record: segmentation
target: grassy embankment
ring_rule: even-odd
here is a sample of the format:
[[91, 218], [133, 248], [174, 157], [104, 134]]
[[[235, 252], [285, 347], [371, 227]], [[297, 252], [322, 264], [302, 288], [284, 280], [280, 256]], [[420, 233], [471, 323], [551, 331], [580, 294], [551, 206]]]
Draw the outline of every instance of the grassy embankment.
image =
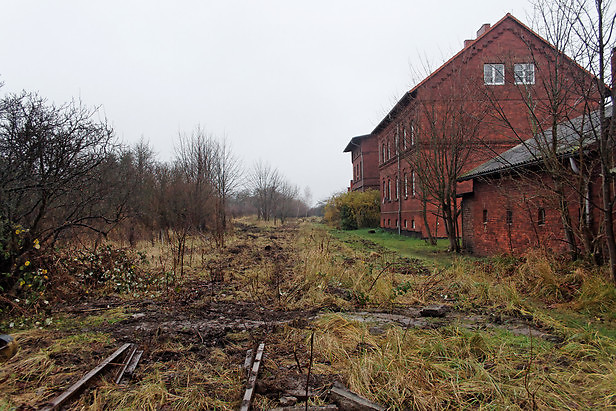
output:
[[[449, 262], [437, 249], [432, 251], [417, 240], [401, 240], [389, 234], [369, 234], [365, 231], [351, 232], [329, 231], [322, 227], [315, 227], [307, 238], [335, 238], [345, 244], [346, 249], [332, 248], [323, 261], [334, 261], [343, 254], [348, 267], [330, 267], [331, 272], [343, 273], [342, 278], [354, 276], [345, 272], [354, 268], [356, 278], [364, 276], [364, 257], [374, 255], [374, 247], [366, 239], [390, 250], [400, 249], [405, 256], [428, 259], [436, 252], [436, 266], [429, 275], [405, 274], [392, 267], [390, 287], [384, 280], [367, 296], [384, 308], [387, 301], [411, 304], [448, 303], [458, 312], [487, 316], [503, 326], [492, 326], [491, 322], [478, 321], [473, 327], [454, 321], [440, 321], [432, 327], [418, 328], [390, 325], [383, 334], [371, 332], [371, 324], [350, 320], [344, 315], [332, 314], [317, 320], [315, 342], [318, 371], [328, 373], [339, 372], [353, 389], [372, 399], [397, 409], [413, 408], [422, 409], [475, 407], [584, 409], [616, 406], [616, 356], [615, 325], [616, 291], [605, 279], [604, 273], [591, 266], [563, 262], [535, 251], [520, 259], [505, 257], [482, 259], [449, 257]], [[523, 335], [518, 327], [506, 326], [522, 320], [527, 323], [529, 329], [543, 330], [552, 337], [547, 339]], [[379, 259], [394, 259], [398, 254], [387, 251], [380, 254]], [[341, 275], [332, 275], [334, 281], [341, 282]], [[350, 286], [357, 290], [362, 287], [356, 282]]]

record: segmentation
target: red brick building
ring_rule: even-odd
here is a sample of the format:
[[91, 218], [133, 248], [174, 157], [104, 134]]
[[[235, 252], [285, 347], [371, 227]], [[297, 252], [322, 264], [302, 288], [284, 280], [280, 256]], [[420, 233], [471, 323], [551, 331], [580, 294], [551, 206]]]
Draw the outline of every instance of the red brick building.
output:
[[351, 160], [353, 167], [353, 178], [350, 183], [349, 191], [365, 191], [369, 189], [379, 190], [378, 157], [376, 138], [370, 134], [367, 135], [353, 137], [344, 150], [345, 153], [350, 151], [351, 155]]
[[[555, 194], [553, 177], [546, 169], [544, 158], [545, 141], [551, 141], [552, 133], [548, 131], [543, 135], [537, 135], [488, 161], [463, 175], [459, 180], [472, 182], [472, 190], [462, 196], [462, 229], [463, 247], [468, 251], [481, 256], [503, 253], [521, 254], [529, 248], [543, 248], [561, 254], [570, 251], [570, 241], [565, 234], [562, 216], [559, 210], [559, 197]], [[580, 228], [580, 221], [595, 239], [600, 229], [600, 178], [594, 150], [599, 126], [599, 112], [593, 112], [558, 126], [557, 147], [559, 178], [573, 183], [564, 186], [565, 197], [574, 235], [574, 248], [581, 248], [584, 234]], [[578, 190], [576, 183], [583, 162], [588, 183], [582, 185], [582, 190]], [[611, 107], [606, 114], [611, 117]]]
[[[377, 144], [379, 187], [381, 194], [381, 227], [424, 238], [428, 236], [428, 229], [434, 237], [446, 237], [440, 211], [429, 196], [422, 195], [421, 182], [428, 172], [418, 168], [409, 160], [419, 147], [426, 147], [425, 141], [436, 120], [444, 117], [457, 106], [462, 106], [469, 117], [480, 118], [466, 144], [470, 147], [456, 175], [469, 171], [493, 157], [515, 146], [532, 135], [532, 127], [542, 127], [549, 114], [537, 112], [535, 118], [529, 118], [529, 95], [536, 101], [546, 101], [546, 89], [542, 87], [557, 54], [564, 59], [563, 71], [567, 73], [564, 81], [576, 85], [580, 78], [587, 79], [590, 75], [568, 58], [557, 53], [551, 45], [508, 13], [504, 18], [492, 26], [485, 24], [479, 28], [475, 40], [466, 40], [463, 49], [404, 95], [370, 134]], [[578, 111], [579, 97], [572, 85], [569, 94], [565, 95], [563, 107], [572, 112]], [[469, 180], [456, 185], [457, 195], [473, 191], [473, 186]]]

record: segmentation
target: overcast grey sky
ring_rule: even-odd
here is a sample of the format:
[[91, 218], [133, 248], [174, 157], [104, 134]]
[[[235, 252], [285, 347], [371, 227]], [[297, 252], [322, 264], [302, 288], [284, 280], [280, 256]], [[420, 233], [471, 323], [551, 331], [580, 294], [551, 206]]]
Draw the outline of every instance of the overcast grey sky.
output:
[[124, 143], [134, 143], [142, 136], [149, 141], [161, 160], [172, 159], [178, 132], [190, 132], [199, 124], [213, 135], [227, 138], [247, 168], [259, 158], [272, 164], [303, 190], [308, 185], [317, 201], [346, 188], [351, 177], [350, 155], [341, 153], [350, 138], [371, 132], [402, 94], [420, 80], [413, 72], [423, 73], [426, 60], [434, 69], [462, 48], [464, 39], [472, 39], [482, 23], [495, 23], [509, 12], [530, 26], [531, 7], [524, 1], [481, 0], [471, 1], [361, 0], [259, 1], [166, 1], [2, 0], [0, 10], [0, 81], [6, 83], [0, 92], [35, 91], [57, 104], [79, 97], [88, 106], [100, 106]]

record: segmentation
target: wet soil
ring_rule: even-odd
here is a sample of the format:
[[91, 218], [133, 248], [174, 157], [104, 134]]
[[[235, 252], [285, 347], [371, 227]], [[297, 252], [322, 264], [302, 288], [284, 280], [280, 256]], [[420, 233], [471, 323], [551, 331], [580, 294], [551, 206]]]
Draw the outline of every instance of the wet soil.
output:
[[[253, 301], [235, 297], [246, 286], [235, 280], [240, 274], [257, 264], [271, 264], [280, 271], [279, 275], [284, 276], [286, 271], [292, 270], [292, 246], [298, 234], [298, 225], [290, 224], [279, 228], [274, 232], [254, 225], [238, 224], [235, 229], [239, 239], [216, 259], [207, 262], [205, 269], [208, 274], [199, 279], [193, 279], [178, 290], [156, 299], [128, 301], [113, 297], [84, 300], [74, 305], [67, 304], [56, 306], [56, 312], [83, 318], [118, 307], [124, 307], [129, 318], [116, 322], [81, 328], [81, 331], [98, 331], [112, 335], [118, 343], [129, 342], [138, 344], [144, 351], [143, 364], [176, 362], [189, 351], [196, 358], [208, 361], [211, 347], [223, 349], [234, 367], [243, 365], [247, 349], [255, 349], [259, 341], [266, 341], [267, 360], [264, 366], [265, 371], [257, 387], [257, 392], [274, 400], [291, 392], [298, 395], [305, 375], [300, 368], [302, 364], [282, 367], [277, 361], [282, 358], [294, 358], [293, 349], [276, 340], [275, 331], [286, 325], [301, 329], [308, 328], [312, 320], [321, 314], [317, 309], [288, 311], [278, 308], [275, 301], [266, 298]], [[368, 323], [373, 334], [383, 333], [386, 328], [393, 325], [428, 329], [442, 327], [453, 324], [470, 329], [504, 329], [513, 333], [556, 341], [558, 337], [532, 325], [526, 319], [451, 311], [441, 318], [422, 317], [419, 307], [407, 307], [391, 312], [354, 311], [342, 313], [349, 319]], [[340, 379], [336, 375], [316, 375], [311, 385], [316, 393], [320, 393]], [[418, 260], [406, 260], [408, 274], [429, 275], [429, 270]], [[61, 364], [85, 360], [75, 355], [67, 355], [61, 358]], [[350, 297], [350, 291], [342, 289], [332, 289], [331, 293]], [[165, 349], [170, 342], [184, 349]], [[92, 359], [88, 369], [96, 365], [97, 361]], [[305, 355], [298, 362], [306, 363]], [[328, 312], [335, 311], [336, 307], [329, 307]]]

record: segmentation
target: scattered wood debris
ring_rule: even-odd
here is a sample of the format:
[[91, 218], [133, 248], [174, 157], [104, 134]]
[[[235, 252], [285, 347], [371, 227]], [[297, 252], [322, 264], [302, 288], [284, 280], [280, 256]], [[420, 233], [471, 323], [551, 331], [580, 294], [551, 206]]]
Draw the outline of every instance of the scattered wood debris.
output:
[[253, 360], [253, 355], [254, 351], [253, 349], [249, 349], [246, 354], [245, 361], [243, 367], [244, 370], [246, 375], [246, 378], [249, 378], [251, 367]]
[[136, 368], [139, 360], [143, 354], [142, 350], [138, 351], [136, 345], [133, 345], [129, 353], [125, 358], [122, 368], [118, 372], [115, 381], [116, 384], [127, 383], [130, 379]]
[[334, 384], [329, 394], [329, 399], [337, 404], [341, 410], [371, 411], [385, 411], [386, 408], [370, 401], [356, 394], [349, 390], [341, 384]]
[[[42, 411], [50, 411], [59, 409], [68, 401], [80, 392], [97, 376], [110, 366], [121, 366], [116, 376], [115, 380], [116, 384], [123, 380], [128, 381], [132, 375], [143, 352], [144, 351], [137, 351], [136, 345], [131, 343], [126, 343], [117, 350], [60, 395], [51, 401], [43, 405]], [[123, 363], [115, 363], [117, 359], [122, 357], [124, 355]]]
[[120, 379], [119, 384], [126, 384], [129, 382], [133, 375], [140, 359], [143, 354], [144, 350], [137, 350], [132, 357], [126, 368], [124, 373], [124, 377]]
[[241, 406], [240, 411], [249, 411], [250, 407], [259, 370], [264, 350], [265, 345], [262, 341], [259, 346], [256, 353], [251, 372], [250, 376], [248, 380], [247, 387]]

